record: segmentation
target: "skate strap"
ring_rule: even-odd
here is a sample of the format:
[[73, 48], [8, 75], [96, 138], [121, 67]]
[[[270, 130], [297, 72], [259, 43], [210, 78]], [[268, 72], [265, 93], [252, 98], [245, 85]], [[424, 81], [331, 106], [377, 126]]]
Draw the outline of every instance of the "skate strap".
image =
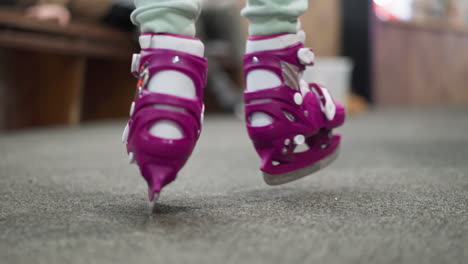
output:
[[272, 102], [267, 102], [250, 104], [246, 104], [245, 109], [246, 107], [246, 115], [249, 116], [253, 113], [258, 112], [265, 113], [272, 117], [277, 121], [286, 122], [290, 127], [292, 123], [298, 124], [302, 123], [307, 122], [307, 118], [303, 111], [298, 109], [296, 107], [284, 102], [280, 101], [270, 101]]
[[197, 99], [190, 99], [177, 96], [145, 91], [144, 89], [135, 102], [135, 114], [142, 109], [148, 107], [154, 108], [156, 104], [159, 105], [170, 106], [191, 114], [196, 120], [200, 121], [203, 109], [203, 105], [200, 105]]
[[276, 50], [259, 51], [250, 53], [244, 55], [244, 68], [246, 75], [249, 71], [260, 69], [267, 70], [271, 71], [275, 73], [279, 76], [282, 76], [282, 70], [285, 64], [290, 65], [294, 68], [297, 68], [296, 71], [300, 72], [305, 69], [305, 65], [301, 63], [298, 53], [301, 53], [302, 60], [306, 61], [311, 56], [306, 52], [302, 43], [297, 43], [297, 44], [284, 49]]
[[139, 82], [137, 86], [141, 90], [146, 89], [147, 82], [151, 76], [153, 76], [157, 73], [163, 71], [177, 71], [182, 73], [191, 78], [195, 86], [198, 99], [199, 98], [203, 98], [203, 93], [207, 80], [207, 61], [205, 58], [174, 50], [154, 49], [146, 49], [141, 51], [141, 54], [134, 54], [131, 70], [133, 74], [139, 78]]
[[304, 70], [303, 66], [313, 66], [315, 59], [315, 54], [311, 48], [305, 48], [303, 43], [298, 43], [294, 45], [283, 49], [277, 50], [273, 50], [259, 51], [247, 54], [244, 57], [244, 64], [247, 71], [252, 67], [258, 68], [259, 67], [267, 67], [265, 68], [277, 67], [281, 68], [281, 62], [291, 64], [299, 68], [299, 70]]
[[296, 103], [294, 99], [295, 95], [300, 92], [290, 89], [287, 85], [283, 85], [273, 88], [255, 91], [246, 91], [244, 94], [244, 99], [246, 103], [250, 103], [253, 101], [266, 100], [270, 99], [271, 100], [278, 100], [292, 105]]
[[[134, 136], [130, 133], [129, 138], [133, 144], [138, 145], [141, 151], [164, 158], [173, 159], [171, 158], [178, 159], [190, 155], [193, 149], [194, 145], [200, 134], [200, 126], [196, 119], [191, 115], [187, 113], [163, 109], [146, 107], [142, 109], [134, 115], [131, 125], [133, 127], [131, 131], [140, 131], [137, 133], [145, 133], [144, 136]], [[155, 137], [150, 134], [148, 130], [155, 122], [166, 120], [172, 121], [178, 124], [184, 132], [184, 137], [181, 139], [176, 139], [174, 140]], [[172, 147], [167, 147], [169, 143]]]

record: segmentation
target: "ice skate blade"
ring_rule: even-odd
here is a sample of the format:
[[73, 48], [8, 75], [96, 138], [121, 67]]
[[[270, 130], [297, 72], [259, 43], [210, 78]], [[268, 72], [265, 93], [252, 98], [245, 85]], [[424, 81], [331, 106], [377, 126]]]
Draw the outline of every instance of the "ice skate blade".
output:
[[157, 202], [159, 198], [159, 194], [155, 194], [155, 196], [153, 200], [148, 202], [148, 204], [149, 214], [152, 215], [154, 211], [156, 206], [157, 206]]
[[275, 174], [275, 175], [263, 172], [264, 180], [268, 185], [275, 186], [285, 184], [297, 180], [314, 173], [326, 167], [334, 161], [336, 160], [339, 154], [339, 147], [334, 152], [327, 157], [307, 167], [294, 171], [282, 174]]

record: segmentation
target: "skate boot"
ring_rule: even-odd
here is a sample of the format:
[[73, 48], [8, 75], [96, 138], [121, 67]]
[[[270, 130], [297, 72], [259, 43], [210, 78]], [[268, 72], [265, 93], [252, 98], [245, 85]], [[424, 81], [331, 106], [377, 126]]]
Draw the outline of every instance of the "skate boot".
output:
[[142, 34], [140, 38], [141, 53], [133, 55], [132, 72], [139, 80], [137, 86], [136, 95], [130, 111], [130, 119], [123, 133], [123, 140], [126, 144], [130, 162], [138, 164], [141, 174], [148, 184], [148, 199], [153, 202], [159, 195], [162, 188], [173, 181], [190, 156], [200, 135], [204, 109], [203, 96], [207, 73], [207, 60], [203, 58], [204, 46], [198, 39], [170, 34]]
[[263, 173], [265, 182], [270, 185], [279, 185], [293, 181], [313, 173], [325, 167], [338, 157], [340, 141], [340, 136], [332, 133], [333, 129], [342, 125], [345, 119], [345, 110], [343, 106], [332, 99], [326, 88], [314, 83], [306, 83], [302, 78], [302, 74], [306, 67], [314, 64], [314, 53], [309, 49], [304, 47], [305, 33], [301, 31], [297, 34], [281, 34], [272, 36], [250, 37], [247, 43], [247, 50], [244, 59], [244, 67], [246, 83], [246, 89], [244, 95], [247, 130], [257, 152], [261, 158], [261, 169]]

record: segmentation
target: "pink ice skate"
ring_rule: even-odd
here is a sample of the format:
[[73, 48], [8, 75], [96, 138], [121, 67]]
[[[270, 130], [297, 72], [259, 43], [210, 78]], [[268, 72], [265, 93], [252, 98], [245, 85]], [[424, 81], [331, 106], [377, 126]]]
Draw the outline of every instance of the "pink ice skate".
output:
[[[261, 158], [261, 169], [263, 173], [265, 182], [270, 185], [278, 185], [293, 181], [313, 173], [325, 167], [337, 158], [339, 150], [340, 136], [332, 133], [333, 129], [343, 124], [345, 119], [345, 110], [343, 106], [332, 99], [327, 89], [315, 83], [309, 84], [302, 80], [302, 74], [306, 66], [313, 66], [314, 54], [310, 49], [304, 48], [301, 32], [297, 34], [281, 34], [273, 36], [250, 37], [247, 46], [247, 53], [244, 58], [244, 66], [247, 88], [244, 94], [247, 126], [248, 132], [256, 150]], [[275, 86], [256, 87], [257, 83], [264, 83], [261, 77], [268, 79], [277, 79]]]
[[[136, 161], [142, 175], [148, 184], [148, 196], [150, 201], [155, 200], [163, 187], [175, 180], [178, 172], [185, 164], [191, 154], [200, 135], [204, 108], [202, 99], [207, 75], [207, 63], [206, 59], [193, 53], [180, 51], [194, 49], [186, 45], [181, 49], [177, 50], [177, 45], [185, 39], [196, 39], [167, 34], [144, 34], [140, 37], [141, 53], [133, 56], [132, 71], [139, 80], [137, 86], [136, 96], [131, 108], [131, 117], [124, 132], [123, 140], [127, 145], [127, 150], [131, 164]], [[162, 93], [153, 92], [148, 90], [148, 82], [154, 75], [165, 71], [176, 71], [184, 74], [192, 80], [196, 90], [196, 95], [193, 99]], [[149, 133], [150, 127], [160, 120], [170, 121], [177, 124], [183, 131], [183, 138], [177, 139], [169, 139], [157, 137]]]

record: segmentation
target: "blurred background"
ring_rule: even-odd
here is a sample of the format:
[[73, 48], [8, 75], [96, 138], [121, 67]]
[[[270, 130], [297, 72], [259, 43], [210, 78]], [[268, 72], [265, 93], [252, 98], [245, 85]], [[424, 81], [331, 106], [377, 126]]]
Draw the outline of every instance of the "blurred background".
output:
[[[328, 86], [338, 100], [346, 102], [350, 114], [363, 113], [374, 107], [428, 107], [462, 105], [468, 105], [468, 2], [460, 0], [310, 0], [310, 11], [300, 19], [308, 37], [308, 44], [320, 56], [316, 67], [307, 70], [306, 79], [320, 82]], [[86, 1], [74, 0], [66, 8], [70, 17], [62, 16], [51, 18], [35, 10], [36, 0], [0, 0], [0, 130], [6, 130], [53, 125], [75, 125], [83, 122], [126, 117], [134, 92], [135, 81], [129, 72], [131, 54], [137, 51], [137, 33], [127, 18], [134, 6], [130, 0], [94, 1]], [[208, 113], [240, 113], [242, 84], [241, 59], [248, 22], [237, 14], [246, 1], [227, 1], [207, 1], [198, 25], [199, 36], [206, 41], [211, 73], [206, 98]]]

